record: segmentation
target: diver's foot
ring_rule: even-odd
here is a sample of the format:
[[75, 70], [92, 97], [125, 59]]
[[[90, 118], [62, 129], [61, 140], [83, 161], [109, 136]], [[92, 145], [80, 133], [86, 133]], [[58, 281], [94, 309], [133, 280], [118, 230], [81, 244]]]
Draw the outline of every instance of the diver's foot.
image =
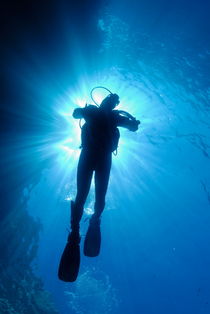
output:
[[58, 272], [58, 276], [60, 280], [67, 282], [74, 282], [77, 278], [79, 272], [80, 262], [80, 244], [79, 246], [80, 240], [80, 236], [78, 231], [76, 232], [73, 231], [69, 234], [68, 239], [65, 248], [62, 254], [59, 266]]
[[88, 256], [89, 257], [94, 257], [98, 256], [100, 252], [101, 240], [101, 235], [100, 224], [101, 220], [99, 217], [95, 217], [94, 214], [90, 220], [90, 221], [87, 233], [85, 238], [84, 245], [84, 255]]

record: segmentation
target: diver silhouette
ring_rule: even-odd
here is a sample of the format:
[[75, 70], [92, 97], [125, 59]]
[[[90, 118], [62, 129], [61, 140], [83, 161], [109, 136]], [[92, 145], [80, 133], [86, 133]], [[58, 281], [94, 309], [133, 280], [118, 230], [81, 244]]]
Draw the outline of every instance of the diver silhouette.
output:
[[[60, 265], [59, 279], [66, 281], [75, 281], [79, 270], [80, 257], [80, 253], [79, 249], [80, 239], [79, 227], [83, 212], [84, 207], [90, 188], [93, 175], [95, 173], [95, 196], [94, 213], [90, 219], [89, 224], [84, 243], [84, 254], [90, 257], [94, 257], [98, 255], [100, 251], [101, 236], [100, 225], [101, 215], [105, 206], [105, 198], [108, 186], [109, 179], [112, 160], [112, 153], [117, 150], [120, 135], [118, 127], [124, 127], [133, 132], [137, 131], [140, 121], [135, 119], [132, 115], [124, 111], [114, 109], [120, 102], [118, 95], [110, 93], [101, 103], [99, 107], [92, 105], [87, 105], [83, 108], [76, 108], [73, 113], [74, 119], [84, 119], [85, 123], [82, 128], [81, 133], [81, 152], [78, 164], [77, 173], [77, 192], [75, 200], [71, 202], [71, 231], [68, 238], [67, 251], [64, 255], [64, 260], [71, 260], [72, 273], [65, 279], [65, 273], [69, 271], [69, 263]], [[70, 248], [74, 254], [69, 253]]]

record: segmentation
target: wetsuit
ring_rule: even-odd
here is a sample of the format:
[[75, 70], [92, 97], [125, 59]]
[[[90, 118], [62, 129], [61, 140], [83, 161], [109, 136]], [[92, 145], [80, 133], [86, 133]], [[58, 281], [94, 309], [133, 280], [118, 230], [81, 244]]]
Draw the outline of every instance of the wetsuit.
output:
[[72, 224], [77, 227], [81, 218], [83, 212], [83, 208], [89, 192], [93, 173], [95, 171], [95, 196], [94, 215], [99, 218], [105, 206], [105, 198], [107, 190], [111, 166], [112, 160], [112, 152], [117, 149], [119, 137], [119, 133], [118, 126], [124, 127], [132, 131], [136, 131], [138, 128], [138, 123], [120, 115], [117, 109], [108, 111], [89, 104], [87, 107], [75, 110], [80, 110], [80, 117], [85, 118], [85, 123], [82, 129], [81, 140], [82, 138], [82, 149], [78, 165], [77, 174], [77, 193], [74, 205], [74, 212], [72, 216]]

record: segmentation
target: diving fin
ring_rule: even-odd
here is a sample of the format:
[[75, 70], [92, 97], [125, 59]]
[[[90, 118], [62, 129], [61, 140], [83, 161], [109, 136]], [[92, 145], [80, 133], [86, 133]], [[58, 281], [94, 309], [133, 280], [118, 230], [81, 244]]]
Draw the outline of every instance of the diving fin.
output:
[[62, 255], [61, 258], [58, 271], [58, 276], [60, 280], [67, 282], [74, 282], [77, 278], [79, 272], [80, 262], [80, 248], [79, 244], [80, 242], [80, 238], [79, 233], [77, 233], [71, 232], [68, 238], [68, 240]]
[[97, 218], [93, 216], [90, 220], [89, 226], [86, 235], [84, 243], [84, 255], [90, 257], [94, 257], [98, 256], [100, 252], [101, 240], [100, 220], [101, 219], [97, 217]]

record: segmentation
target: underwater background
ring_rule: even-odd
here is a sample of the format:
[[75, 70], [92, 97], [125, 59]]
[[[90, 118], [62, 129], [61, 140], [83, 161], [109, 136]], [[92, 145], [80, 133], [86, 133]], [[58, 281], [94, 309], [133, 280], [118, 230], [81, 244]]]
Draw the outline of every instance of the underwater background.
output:
[[[193, 1], [179, 0], [172, 2], [164, 0], [60, 1], [8, 1], [0, 4], [1, 18], [1, 110], [0, 117], [1, 139], [0, 264], [0, 313], [19, 314], [31, 313], [90, 314], [210, 314], [210, 98], [210, 4], [208, 0]], [[74, 199], [76, 191], [76, 171], [80, 148], [80, 128], [78, 122], [71, 117], [75, 107], [91, 103], [90, 90], [99, 84], [120, 95], [121, 102], [118, 109], [127, 110], [142, 122], [137, 133], [121, 129], [121, 136], [117, 156], [113, 156], [113, 162], [105, 210], [102, 219], [102, 253], [96, 258], [88, 258], [82, 255], [80, 271], [77, 281], [73, 283], [65, 283], [58, 280], [57, 275], [58, 264], [68, 236], [70, 213], [70, 200]], [[94, 198], [94, 184], [87, 201], [81, 225], [82, 243], [93, 208]], [[107, 95], [103, 90], [96, 90], [94, 96], [98, 101]]]

